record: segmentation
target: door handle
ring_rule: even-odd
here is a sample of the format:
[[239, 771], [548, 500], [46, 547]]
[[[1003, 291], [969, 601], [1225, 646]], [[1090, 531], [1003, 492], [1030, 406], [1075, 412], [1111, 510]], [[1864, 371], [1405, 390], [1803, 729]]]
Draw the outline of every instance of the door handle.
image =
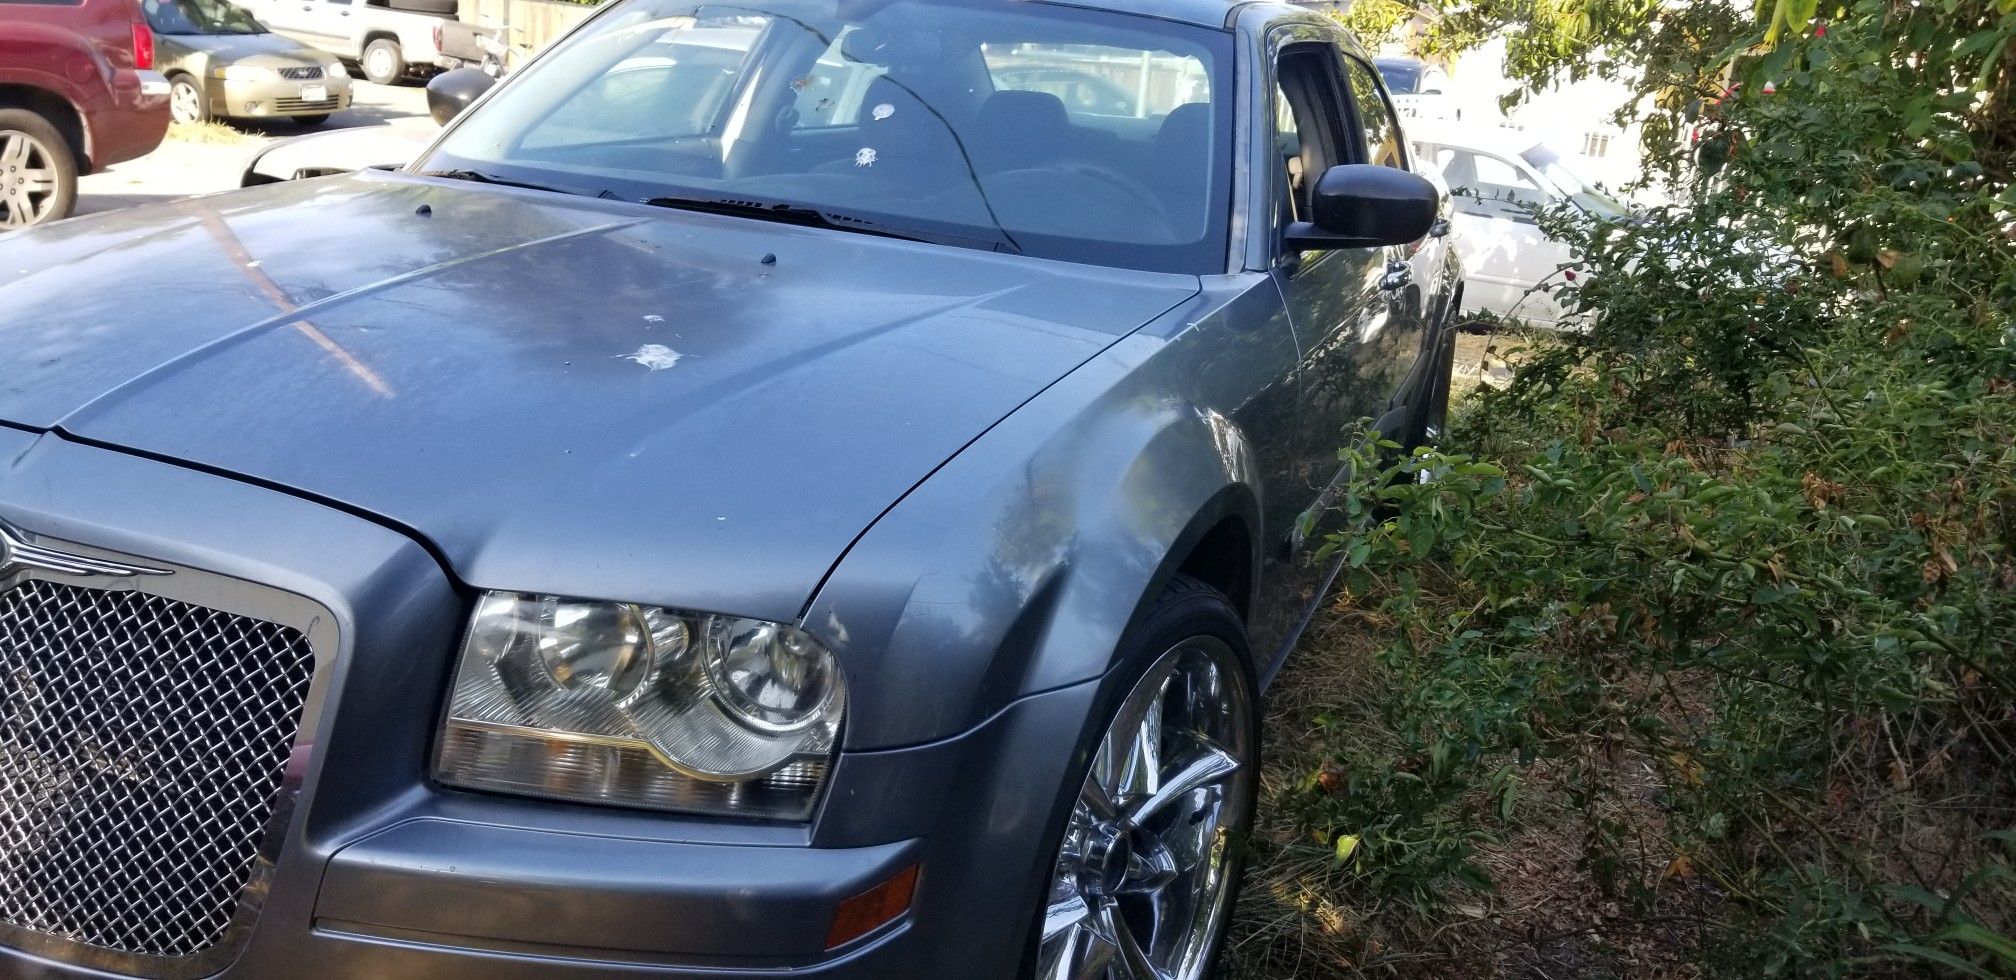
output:
[[1379, 288], [1383, 291], [1396, 291], [1404, 288], [1413, 283], [1413, 268], [1409, 263], [1397, 260], [1388, 261], [1384, 274], [1380, 277]]

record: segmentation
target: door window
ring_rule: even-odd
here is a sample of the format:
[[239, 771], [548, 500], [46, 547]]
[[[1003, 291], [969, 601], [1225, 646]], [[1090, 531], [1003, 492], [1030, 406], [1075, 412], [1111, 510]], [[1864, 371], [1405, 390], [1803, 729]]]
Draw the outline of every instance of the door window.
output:
[[1548, 196], [1542, 188], [1513, 163], [1495, 156], [1454, 147], [1436, 148], [1435, 162], [1451, 190], [1456, 209], [1462, 213], [1485, 217], [1527, 218], [1531, 210], [1547, 206]]
[[1355, 58], [1346, 56], [1344, 62], [1352, 98], [1354, 119], [1364, 138], [1365, 162], [1402, 169], [1409, 169], [1402, 132], [1393, 109], [1380, 89], [1374, 71]]
[[1278, 63], [1274, 124], [1274, 145], [1279, 159], [1277, 197], [1284, 220], [1310, 220], [1310, 191], [1327, 168], [1350, 161], [1343, 138], [1343, 116], [1336, 78], [1334, 55], [1328, 46], [1312, 44], [1285, 48]]

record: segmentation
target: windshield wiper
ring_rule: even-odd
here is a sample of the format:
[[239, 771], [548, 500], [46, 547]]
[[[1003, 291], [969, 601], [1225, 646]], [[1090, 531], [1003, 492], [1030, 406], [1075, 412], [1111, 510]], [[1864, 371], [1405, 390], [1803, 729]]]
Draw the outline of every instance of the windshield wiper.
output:
[[664, 196], [647, 199], [640, 203], [653, 206], [775, 221], [782, 223], [841, 230], [902, 240], [943, 244], [949, 240], [981, 244], [993, 250], [1019, 252], [1010, 242], [979, 239], [897, 230], [870, 220], [817, 208], [781, 202], [762, 203], [742, 200]]
[[417, 171], [416, 175], [459, 180], [559, 193], [573, 193], [550, 186], [496, 177], [479, 171], [464, 169]]

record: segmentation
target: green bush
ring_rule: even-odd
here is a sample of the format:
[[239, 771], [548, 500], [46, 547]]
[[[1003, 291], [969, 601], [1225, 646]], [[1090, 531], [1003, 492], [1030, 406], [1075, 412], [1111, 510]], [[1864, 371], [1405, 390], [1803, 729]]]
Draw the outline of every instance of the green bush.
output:
[[1542, 810], [1577, 821], [1586, 883], [1642, 914], [1687, 919], [1698, 969], [1717, 975], [2016, 975], [2016, 507], [2016, 267], [2008, 171], [2007, 74], [1987, 54], [2007, 48], [2016, 16], [1987, 5], [1862, 3], [1839, 10], [1830, 27], [1741, 62], [1736, 89], [1691, 133], [1673, 98], [1660, 165], [1686, 181], [1693, 199], [1625, 225], [1543, 216], [1581, 257], [1559, 287], [1588, 329], [1535, 346], [1508, 390], [1487, 394], [1463, 413], [1449, 450], [1382, 466], [1381, 446], [1361, 456], [1345, 534], [1344, 610], [1383, 626], [1375, 711], [1317, 721], [1323, 761], [1275, 800], [1333, 850], [1320, 890], [1369, 915], [1438, 916], [1494, 885], [1478, 857]]

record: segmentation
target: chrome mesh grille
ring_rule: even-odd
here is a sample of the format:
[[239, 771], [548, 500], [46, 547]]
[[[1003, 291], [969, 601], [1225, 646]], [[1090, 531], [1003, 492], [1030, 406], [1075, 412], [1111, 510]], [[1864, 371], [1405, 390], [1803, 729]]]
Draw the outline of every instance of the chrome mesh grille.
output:
[[290, 628], [138, 592], [107, 591], [30, 580], [0, 594], [0, 923], [120, 952], [169, 957], [197, 954], [218, 943], [230, 925], [249, 877], [292, 748], [314, 666], [307, 637]]

